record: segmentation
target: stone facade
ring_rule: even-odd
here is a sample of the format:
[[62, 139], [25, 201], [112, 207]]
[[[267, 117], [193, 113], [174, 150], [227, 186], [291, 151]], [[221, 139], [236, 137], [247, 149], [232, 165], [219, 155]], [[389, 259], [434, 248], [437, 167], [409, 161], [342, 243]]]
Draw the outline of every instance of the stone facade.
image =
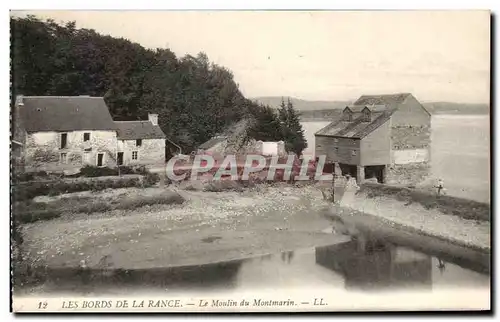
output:
[[[27, 134], [25, 150], [25, 167], [26, 171], [69, 171], [76, 170], [85, 165], [97, 165], [99, 155], [102, 155], [102, 166], [116, 166], [117, 139], [115, 131], [73, 131], [69, 132], [39, 132]], [[66, 134], [66, 145], [62, 148], [61, 143], [63, 134]], [[87, 141], [83, 140], [86, 135], [89, 136]]]
[[386, 170], [386, 183], [391, 184], [403, 185], [410, 186], [414, 186], [425, 180], [430, 174], [430, 164], [427, 162], [422, 162], [418, 163], [401, 164], [399, 165], [395, 164], [389, 165]]
[[162, 165], [165, 161], [165, 139], [141, 139], [138, 146], [138, 140], [118, 140], [118, 152], [123, 152], [123, 161], [122, 165], [128, 166], [147, 165]]

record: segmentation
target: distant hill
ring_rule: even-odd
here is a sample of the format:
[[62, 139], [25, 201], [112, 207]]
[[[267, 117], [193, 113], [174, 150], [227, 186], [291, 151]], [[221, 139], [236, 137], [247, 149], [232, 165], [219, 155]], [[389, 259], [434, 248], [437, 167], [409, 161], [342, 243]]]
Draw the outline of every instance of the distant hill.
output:
[[441, 102], [432, 102], [428, 103], [423, 103], [424, 107], [432, 114], [461, 114], [488, 115], [490, 112], [490, 107], [486, 104], [471, 104], [463, 103]]
[[[353, 101], [311, 101], [294, 98], [289, 98], [293, 103], [295, 108], [301, 112], [301, 118], [309, 120], [320, 119], [332, 119], [337, 117], [345, 106], [351, 104]], [[432, 114], [437, 115], [455, 114], [456, 115], [488, 115], [490, 110], [489, 106], [486, 104], [474, 104], [445, 102], [429, 102], [422, 105]], [[255, 98], [251, 98], [251, 100], [273, 107], [278, 108], [281, 103], [282, 97], [257, 97]], [[283, 99], [287, 100], [287, 96]]]
[[[290, 99], [294, 105], [295, 108], [300, 111], [311, 111], [335, 109], [343, 109], [347, 105], [353, 103], [350, 101], [312, 101], [299, 99], [290, 97]], [[257, 97], [255, 98], [251, 98], [252, 101], [256, 101], [262, 104], [277, 108], [281, 105], [282, 97]], [[289, 97], [284, 97], [285, 103]]]

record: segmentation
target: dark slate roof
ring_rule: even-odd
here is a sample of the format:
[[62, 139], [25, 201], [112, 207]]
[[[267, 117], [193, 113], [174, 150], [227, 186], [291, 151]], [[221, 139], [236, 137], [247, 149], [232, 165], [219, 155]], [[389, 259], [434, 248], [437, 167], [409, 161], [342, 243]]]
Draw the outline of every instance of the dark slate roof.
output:
[[407, 97], [411, 95], [410, 93], [400, 93], [396, 94], [392, 94], [374, 95], [363, 95], [355, 101], [353, 105], [382, 105], [393, 106], [402, 103]]
[[207, 141], [199, 146], [200, 149], [205, 149], [203, 150], [209, 149], [215, 146], [221, 142], [226, 141], [227, 139], [227, 137], [216, 137]]
[[360, 113], [366, 108], [367, 108], [372, 112], [381, 112], [386, 110], [389, 108], [385, 105], [350, 105], [352, 106], [348, 106], [343, 110], [347, 109], [351, 110], [354, 113]]
[[362, 122], [362, 116], [355, 119], [351, 122], [340, 120], [335, 121], [331, 123], [322, 129], [315, 133], [315, 135], [324, 136], [339, 137], [348, 138], [361, 139], [366, 136], [370, 133], [389, 120], [394, 110], [390, 110], [382, 112], [374, 112], [372, 115], [372, 122]]
[[115, 126], [108, 109], [102, 97], [76, 96], [27, 96], [22, 98], [24, 104], [20, 109], [24, 126], [27, 132], [50, 131], [96, 130], [115, 130]]
[[158, 125], [154, 125], [149, 121], [115, 121], [116, 126], [117, 130], [117, 135], [118, 139], [123, 140], [149, 139], [165, 139], [166, 136]]

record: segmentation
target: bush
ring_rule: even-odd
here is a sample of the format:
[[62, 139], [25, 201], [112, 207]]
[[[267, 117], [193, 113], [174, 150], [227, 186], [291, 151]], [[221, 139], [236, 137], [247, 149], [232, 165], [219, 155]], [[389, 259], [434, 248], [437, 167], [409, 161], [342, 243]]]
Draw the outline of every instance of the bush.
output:
[[[139, 178], [125, 178], [127, 179], [110, 180], [112, 179], [84, 182], [66, 182], [62, 181], [50, 182], [33, 182], [29, 184], [18, 185], [13, 188], [14, 196], [14, 200], [17, 201], [30, 200], [37, 196], [44, 195], [54, 196], [57, 195], [67, 193], [83, 191], [99, 191], [111, 188], [137, 187], [141, 186], [141, 182]], [[148, 182], [153, 182], [155, 178], [150, 178]]]
[[182, 196], [176, 193], [170, 192], [165, 194], [153, 196], [148, 196], [150, 197], [143, 196], [136, 198], [129, 199], [125, 199], [115, 206], [115, 209], [132, 209], [159, 204], [181, 204], [186, 200]]
[[80, 171], [79, 176], [90, 177], [110, 176], [114, 176], [118, 175], [118, 169], [113, 169], [106, 167], [99, 167], [87, 165], [83, 167], [82, 167]]
[[16, 215], [18, 219], [21, 223], [30, 223], [42, 220], [48, 220], [60, 217], [61, 213], [61, 212], [52, 209], [48, 209], [46, 210], [34, 211], [17, 213]]
[[25, 202], [21, 203], [15, 203], [13, 214], [15, 219], [13, 220], [23, 224], [35, 222], [41, 220], [47, 220], [59, 217], [61, 215], [61, 211], [54, 208], [45, 203]]
[[154, 173], [150, 173], [148, 172], [143, 178], [143, 183], [145, 187], [149, 187], [154, 185], [160, 181], [160, 177], [158, 174]]

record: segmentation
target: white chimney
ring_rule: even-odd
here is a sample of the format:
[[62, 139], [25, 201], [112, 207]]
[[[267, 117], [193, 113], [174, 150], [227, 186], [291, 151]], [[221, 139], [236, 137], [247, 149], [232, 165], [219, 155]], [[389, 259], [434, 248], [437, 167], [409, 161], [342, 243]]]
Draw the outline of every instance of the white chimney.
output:
[[17, 95], [16, 98], [16, 106], [23, 106], [24, 104], [23, 99], [23, 95]]
[[148, 119], [152, 124], [156, 126], [157, 124], [158, 126], [158, 114], [148, 114]]

